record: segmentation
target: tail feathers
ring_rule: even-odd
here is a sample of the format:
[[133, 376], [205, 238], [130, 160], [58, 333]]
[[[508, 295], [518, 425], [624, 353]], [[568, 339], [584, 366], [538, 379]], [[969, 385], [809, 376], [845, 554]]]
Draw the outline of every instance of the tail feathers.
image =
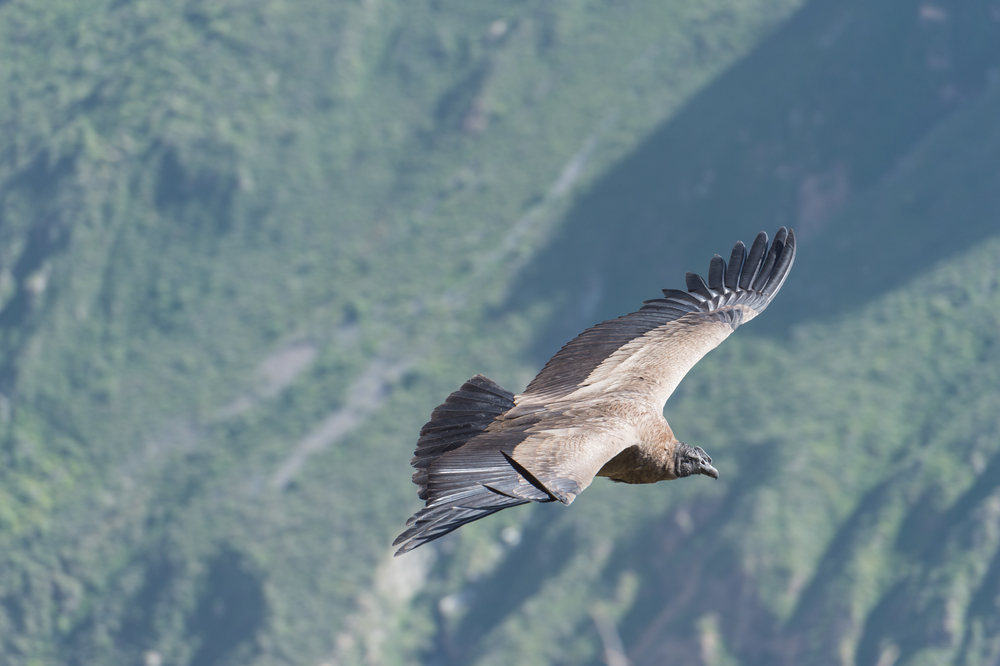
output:
[[432, 469], [424, 472], [427, 494], [430, 498], [426, 506], [407, 521], [408, 528], [394, 541], [393, 546], [403, 544], [395, 554], [400, 555], [423, 544], [436, 539], [466, 524], [507, 508], [531, 502], [549, 502], [555, 499], [545, 489], [519, 474], [503, 451], [498, 448], [477, 447], [472, 451], [459, 450], [442, 457]]
[[407, 521], [408, 528], [394, 541], [393, 546], [404, 544], [395, 552], [396, 557], [419, 546], [439, 538], [464, 525], [506, 508], [528, 503], [530, 500], [515, 498], [493, 492], [483, 486], [480, 487], [463, 498], [457, 506], [439, 504], [422, 509]]
[[413, 476], [414, 483], [421, 487], [419, 495], [422, 499], [427, 499], [425, 495], [426, 476], [423, 471], [444, 453], [458, 448], [483, 431], [499, 416], [514, 407], [513, 394], [491, 380], [481, 375], [476, 375], [465, 383], [460, 390], [453, 393], [432, 412], [431, 419], [421, 430], [414, 456], [410, 463], [417, 470]]
[[513, 395], [485, 377], [475, 376], [467, 382], [432, 413], [432, 420], [423, 427], [412, 464], [415, 469], [413, 480], [419, 487], [418, 496], [428, 504], [407, 521], [407, 528], [395, 541], [393, 546], [403, 545], [396, 551], [397, 556], [444, 535], [463, 525], [504, 509], [530, 502], [549, 502], [555, 499], [539, 482], [510, 457], [515, 446], [527, 435], [523, 432], [484, 432], [496, 418], [514, 406]]

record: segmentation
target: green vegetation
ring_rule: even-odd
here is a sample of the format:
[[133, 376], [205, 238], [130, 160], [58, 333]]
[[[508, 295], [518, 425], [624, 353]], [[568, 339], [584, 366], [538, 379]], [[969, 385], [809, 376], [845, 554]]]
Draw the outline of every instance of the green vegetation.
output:
[[[179, 2], [60, 0], [37, 7], [15, 0], [0, 4], [0, 570], [0, 662], [12, 664], [594, 664], [602, 662], [602, 632], [618, 632], [635, 664], [989, 664], [997, 660], [1000, 586], [998, 364], [1000, 157], [1000, 13], [991, 3], [719, 0], [542, 1]], [[698, 366], [667, 408], [675, 431], [714, 455], [724, 478], [636, 488], [596, 483], [568, 511], [546, 505], [505, 511], [402, 558], [390, 559], [388, 545], [417, 503], [407, 463], [416, 433], [435, 403], [477, 371], [519, 391], [549, 353], [586, 325], [627, 311], [742, 237], [794, 223], [803, 243], [792, 277], [773, 307]]]
[[[2, 81], [0, 185], [4, 464], [0, 505], [0, 652], [5, 663], [138, 663], [153, 650], [168, 664], [315, 662], [331, 655], [413, 500], [406, 457], [428, 408], [426, 396], [440, 394], [477, 369], [491, 370], [512, 385], [529, 377], [532, 365], [518, 352], [547, 308], [536, 307], [501, 333], [484, 337], [484, 317], [580, 185], [624, 152], [795, 7], [796, 2], [638, 2], [609, 13], [601, 4], [501, 3], [172, 3], [140, 2], [51, 2], [44, 10], [13, 2], [0, 7]], [[399, 655], [434, 628], [409, 625]]]

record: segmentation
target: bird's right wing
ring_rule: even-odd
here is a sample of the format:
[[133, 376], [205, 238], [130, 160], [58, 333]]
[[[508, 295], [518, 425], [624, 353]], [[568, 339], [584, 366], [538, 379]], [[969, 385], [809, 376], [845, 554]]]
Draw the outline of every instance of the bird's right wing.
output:
[[590, 385], [655, 340], [668, 338], [678, 331], [724, 323], [732, 330], [764, 310], [784, 283], [795, 256], [795, 234], [782, 227], [768, 250], [768, 236], [763, 232], [758, 234], [748, 253], [742, 241], [735, 244], [728, 264], [717, 254], [710, 263], [707, 281], [695, 273], [686, 273], [687, 291], [663, 289], [664, 298], [645, 301], [640, 310], [619, 318], [603, 322], [581, 333], [551, 358], [521, 396], [533, 404], [556, 401]]

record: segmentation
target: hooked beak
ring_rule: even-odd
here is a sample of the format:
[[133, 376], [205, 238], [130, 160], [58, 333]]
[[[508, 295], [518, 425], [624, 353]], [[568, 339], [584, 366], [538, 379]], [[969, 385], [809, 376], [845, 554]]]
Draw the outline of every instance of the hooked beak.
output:
[[719, 479], [719, 473], [717, 469], [712, 466], [712, 459], [704, 450], [699, 447], [690, 447], [682, 442], [678, 442], [676, 453], [677, 458], [675, 464], [678, 471], [677, 477], [683, 477], [695, 474], [708, 476], [714, 479]]

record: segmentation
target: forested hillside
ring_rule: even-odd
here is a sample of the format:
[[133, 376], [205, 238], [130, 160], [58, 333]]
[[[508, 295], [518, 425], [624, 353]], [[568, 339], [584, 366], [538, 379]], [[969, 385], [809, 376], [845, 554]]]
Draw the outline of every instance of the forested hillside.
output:
[[[0, 1], [0, 573], [0, 662], [14, 664], [614, 664], [620, 648], [634, 664], [993, 664], [1000, 656], [1000, 343], [1000, 5], [993, 3], [717, 0], [460, 2], [60, 1], [39, 4]], [[783, 224], [796, 227], [801, 252], [790, 278], [771, 308], [696, 367], [665, 411], [682, 440], [710, 451], [723, 476], [639, 488], [597, 482], [570, 507], [525, 507], [503, 512], [393, 561], [388, 545], [418, 504], [407, 464], [419, 427], [444, 396], [478, 371], [519, 392], [557, 347], [587, 325], [631, 310], [732, 244]]]

